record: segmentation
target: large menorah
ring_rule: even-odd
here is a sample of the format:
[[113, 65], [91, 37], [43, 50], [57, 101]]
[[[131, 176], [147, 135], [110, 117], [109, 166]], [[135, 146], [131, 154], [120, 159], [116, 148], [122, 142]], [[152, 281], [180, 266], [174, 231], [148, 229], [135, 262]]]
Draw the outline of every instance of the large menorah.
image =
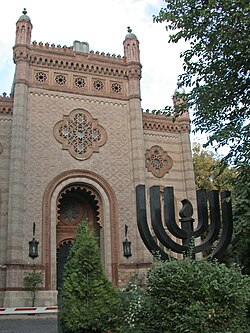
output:
[[[158, 253], [164, 261], [169, 259], [169, 254], [162, 247], [164, 247], [176, 253], [186, 254], [191, 252], [194, 257], [196, 253], [211, 250], [211, 253], [207, 259], [221, 258], [231, 241], [233, 230], [232, 208], [229, 191], [222, 191], [220, 201], [218, 191], [214, 190], [207, 194], [205, 190], [197, 190], [197, 207], [198, 219], [196, 227], [194, 229], [193, 208], [191, 202], [186, 199], [181, 201], [182, 207], [179, 213], [179, 224], [176, 223], [173, 187], [165, 187], [163, 197], [164, 209], [164, 215], [162, 212], [160, 186], [152, 186], [149, 191], [150, 199], [150, 207], [151, 227], [147, 224], [146, 196], [144, 185], [137, 185], [136, 190], [137, 220], [138, 227], [142, 240], [149, 251], [153, 254]], [[155, 238], [150, 231], [152, 227]], [[179, 239], [179, 242], [174, 241], [173, 238]], [[164, 225], [162, 219], [163, 214], [164, 216]], [[158, 241], [163, 245], [158, 246]], [[197, 238], [200, 241], [193, 241]], [[173, 235], [172, 239], [169, 234]], [[209, 202], [209, 209], [207, 202]]]

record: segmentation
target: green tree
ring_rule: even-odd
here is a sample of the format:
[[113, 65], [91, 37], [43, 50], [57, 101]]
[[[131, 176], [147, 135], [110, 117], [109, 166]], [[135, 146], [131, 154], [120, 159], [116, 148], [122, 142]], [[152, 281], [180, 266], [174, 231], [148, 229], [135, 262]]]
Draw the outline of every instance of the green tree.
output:
[[120, 295], [116, 289], [106, 277], [101, 264], [98, 245], [93, 233], [89, 228], [86, 222], [81, 222], [78, 227], [76, 237], [71, 249], [68, 260], [65, 267], [65, 273], [63, 278], [62, 297], [62, 311], [60, 320], [64, 331], [68, 333], [83, 332], [105, 332], [111, 330], [119, 333], [121, 313], [122, 312]]
[[199, 143], [194, 143], [192, 148], [194, 169], [195, 177], [196, 189], [205, 189], [208, 191], [215, 190], [220, 190], [218, 191], [227, 190], [232, 191], [233, 187], [233, 183], [237, 175], [235, 168], [231, 168], [226, 165], [224, 161], [223, 163], [221, 158], [214, 153], [206, 149], [202, 148]]
[[207, 146], [210, 144], [217, 148], [227, 145], [231, 148], [225, 159], [237, 168], [237, 177], [234, 183], [235, 194], [234, 199], [234, 217], [237, 240], [237, 249], [240, 258], [244, 258], [249, 247], [249, 234], [248, 230], [250, 223], [249, 213], [250, 201], [250, 191], [249, 187], [250, 171], [250, 74], [249, 66], [250, 60], [249, 46], [250, 42], [250, 6], [249, 1], [241, 0], [165, 0], [165, 6], [154, 19], [157, 22], [164, 22], [167, 29], [170, 33], [169, 42], [177, 43], [185, 40], [187, 48], [180, 55], [183, 60], [183, 73], [179, 75], [179, 87], [187, 88], [187, 94], [180, 90], [176, 94], [177, 98], [185, 99], [186, 103], [177, 105], [173, 108], [167, 107], [163, 110], [168, 116], [170, 110], [175, 117], [185, 111], [187, 106], [193, 110], [193, 117], [194, 131], [200, 131], [208, 136]]
[[36, 270], [32, 270], [34, 271], [27, 273], [24, 277], [24, 285], [27, 289], [31, 291], [32, 297], [32, 307], [34, 307], [35, 303], [36, 295], [39, 288], [42, 284], [43, 281], [42, 272]]
[[249, 173], [250, 166], [243, 168], [241, 168], [238, 173], [238, 176], [235, 181], [234, 198], [233, 214], [235, 230], [234, 249], [235, 254], [238, 258], [239, 263], [243, 266], [243, 272], [250, 275], [250, 203], [250, 171]]
[[[167, 30], [171, 31], [169, 42], [177, 43], [181, 40], [186, 41], [187, 49], [180, 54], [184, 62], [183, 67], [184, 72], [179, 77], [179, 87], [188, 87], [187, 99], [194, 112], [194, 119], [195, 131], [205, 132], [208, 136], [208, 142], [217, 146], [229, 145], [230, 149], [227, 158], [237, 165], [239, 162], [250, 165], [250, 73], [249, 69], [250, 57], [249, 47], [250, 41], [250, 8], [249, 1], [241, 0], [165, 0], [166, 4], [154, 18], [155, 22], [165, 22]], [[184, 108], [176, 108], [175, 112], [182, 112]]]
[[243, 275], [237, 267], [228, 268], [223, 264], [201, 260], [194, 261], [189, 258], [156, 263], [149, 270], [146, 292], [140, 296], [140, 306], [135, 308], [137, 319], [134, 323], [134, 332], [149, 333], [169, 332], [174, 333], [212, 333], [216, 332], [225, 333], [230, 331], [236, 333], [245, 333], [249, 332], [249, 328], [246, 315], [247, 308], [247, 304], [250, 294], [250, 280], [247, 275]]

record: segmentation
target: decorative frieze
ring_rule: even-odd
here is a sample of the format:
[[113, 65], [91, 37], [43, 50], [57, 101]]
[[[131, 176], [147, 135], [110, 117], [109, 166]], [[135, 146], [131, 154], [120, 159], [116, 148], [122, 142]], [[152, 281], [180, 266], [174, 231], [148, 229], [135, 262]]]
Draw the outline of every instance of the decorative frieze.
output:
[[127, 103], [125, 102], [120, 101], [120, 102], [109, 100], [108, 99], [104, 100], [100, 98], [94, 98], [96, 97], [90, 98], [89, 96], [79, 95], [78, 96], [74, 95], [66, 95], [63, 93], [57, 92], [59, 93], [47, 92], [46, 93], [39, 91], [37, 91], [36, 88], [32, 88], [35, 90], [31, 90], [30, 93], [35, 96], [40, 96], [41, 98], [45, 97], [46, 98], [50, 98], [70, 100], [79, 101], [83, 101], [87, 103], [95, 104], [108, 105], [125, 108], [127, 107]]
[[184, 115], [183, 115], [178, 118], [177, 118], [174, 123], [171, 117], [161, 116], [153, 114], [143, 113], [143, 128], [144, 130], [161, 132], [190, 132], [190, 120], [188, 116]]
[[33, 85], [41, 88], [50, 89], [58, 89], [61, 91], [68, 91], [70, 90], [75, 93], [87, 93], [93, 95], [97, 93], [101, 95], [109, 97], [114, 98], [119, 94], [119, 98], [126, 98], [126, 93], [124, 87], [125, 87], [124, 82], [107, 79], [100, 78], [96, 76], [93, 77], [88, 75], [75, 75], [72, 73], [65, 73], [52, 70], [48, 71], [40, 70], [34, 70], [32, 76], [33, 80]]
[[[78, 71], [76, 72], [95, 73], [116, 77], [121, 77], [126, 78], [127, 72], [122, 60], [121, 64], [111, 63], [109, 65], [103, 66], [95, 63], [97, 59], [93, 59], [93, 63], [85, 60], [84, 63], [81, 61], [72, 61], [67, 59], [53, 58], [48, 57], [43, 55], [39, 56], [35, 55], [29, 55], [29, 59], [27, 55], [25, 55], [25, 59], [29, 61], [31, 65], [36, 66], [50, 68], [62, 68], [67, 70]], [[18, 59], [21, 55], [18, 54], [15, 55]], [[22, 52], [19, 53], [23, 56]], [[113, 57], [109, 59], [114, 59]]]

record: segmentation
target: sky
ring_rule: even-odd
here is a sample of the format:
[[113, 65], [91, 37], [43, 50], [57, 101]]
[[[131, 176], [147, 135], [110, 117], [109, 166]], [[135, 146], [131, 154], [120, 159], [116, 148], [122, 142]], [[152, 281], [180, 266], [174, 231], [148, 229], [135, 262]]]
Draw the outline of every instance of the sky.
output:
[[[182, 61], [179, 54], [185, 50], [185, 44], [168, 44], [168, 34], [163, 23], [153, 23], [153, 16], [158, 14], [160, 10], [166, 3], [162, 0], [73, 0], [66, 2], [55, 0], [45, 0], [41, 1], [29, 0], [8, 0], [2, 6], [2, 13], [0, 23], [0, 95], [4, 92], [10, 94], [14, 73], [14, 66], [12, 58], [12, 50], [15, 40], [16, 21], [22, 14], [23, 8], [27, 8], [27, 14], [30, 18], [33, 25], [32, 36], [32, 41], [61, 45], [72, 46], [75, 40], [88, 42], [91, 50], [114, 54], [123, 56], [123, 42], [127, 32], [127, 27], [130, 26], [140, 42], [140, 52], [142, 68], [141, 91], [143, 109], [160, 109], [172, 104], [172, 97], [177, 85], [178, 76], [182, 71]], [[192, 140], [197, 141], [201, 139], [192, 136]]]

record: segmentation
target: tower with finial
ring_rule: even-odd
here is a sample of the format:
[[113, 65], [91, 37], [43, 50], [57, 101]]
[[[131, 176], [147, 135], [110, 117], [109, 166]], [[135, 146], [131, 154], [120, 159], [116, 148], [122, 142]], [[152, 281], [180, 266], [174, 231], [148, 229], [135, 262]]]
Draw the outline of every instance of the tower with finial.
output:
[[29, 46], [31, 42], [31, 38], [32, 26], [31, 21], [28, 15], [27, 16], [27, 11], [25, 7], [22, 13], [23, 15], [20, 16], [16, 24], [16, 40], [15, 44], [18, 45], [27, 45]]
[[126, 59], [128, 63], [131, 62], [140, 62], [140, 57], [139, 42], [135, 34], [133, 32], [132, 34], [132, 29], [129, 27], [127, 27], [128, 34], [125, 36], [124, 45], [124, 54]]

